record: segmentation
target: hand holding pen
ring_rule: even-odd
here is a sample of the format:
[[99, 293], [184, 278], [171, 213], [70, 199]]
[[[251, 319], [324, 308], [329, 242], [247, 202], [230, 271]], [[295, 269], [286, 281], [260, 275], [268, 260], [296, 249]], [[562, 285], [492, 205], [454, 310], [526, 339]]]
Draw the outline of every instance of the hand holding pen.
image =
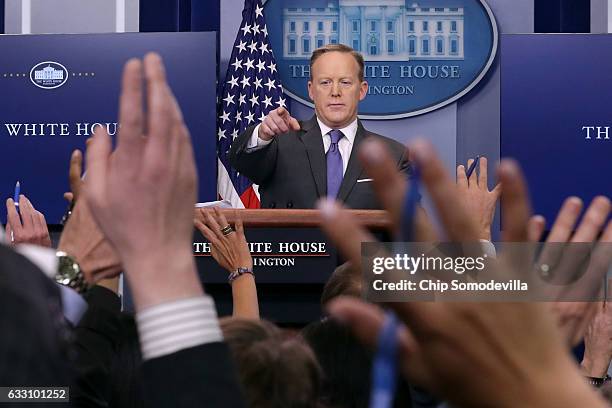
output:
[[12, 244], [19, 244], [24, 243], [38, 245], [47, 247], [51, 247], [51, 242], [45, 218], [43, 214], [35, 209], [28, 198], [20, 193], [17, 200], [10, 198], [6, 200], [7, 214], [6, 236], [8, 241]]

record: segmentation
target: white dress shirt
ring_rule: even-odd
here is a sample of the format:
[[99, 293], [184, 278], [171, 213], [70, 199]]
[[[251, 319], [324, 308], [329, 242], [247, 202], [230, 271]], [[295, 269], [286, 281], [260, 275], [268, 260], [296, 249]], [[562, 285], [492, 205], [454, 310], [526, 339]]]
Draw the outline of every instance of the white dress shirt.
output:
[[223, 339], [213, 299], [207, 295], [183, 299], [168, 302], [145, 309], [136, 313], [136, 319], [139, 335], [143, 360], [148, 360], [177, 352], [184, 349], [215, 342], [221, 342]]
[[[358, 125], [357, 119], [356, 119], [344, 128], [338, 129], [345, 135], [338, 143], [338, 148], [342, 158], [343, 164], [343, 174], [345, 174], [353, 147]], [[273, 140], [266, 141], [258, 137], [259, 124], [257, 125], [254, 130], [252, 135], [247, 144], [247, 152], [257, 150], [269, 144]], [[325, 125], [317, 116], [317, 121], [322, 135], [325, 155], [328, 151], [331, 144], [331, 137], [328, 133], [333, 129]]]

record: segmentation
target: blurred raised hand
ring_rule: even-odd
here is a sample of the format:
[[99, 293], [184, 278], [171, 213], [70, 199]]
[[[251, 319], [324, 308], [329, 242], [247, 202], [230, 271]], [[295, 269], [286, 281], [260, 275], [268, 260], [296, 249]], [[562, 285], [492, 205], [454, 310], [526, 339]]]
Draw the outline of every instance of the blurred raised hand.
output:
[[[464, 302], [460, 303], [404, 302], [385, 305], [394, 310], [405, 325], [400, 329], [399, 338], [402, 371], [408, 379], [447, 399], [455, 406], [516, 406], [517, 402], [522, 406], [545, 407], [571, 407], [578, 406], [605, 407], [605, 403], [586, 385], [566, 349], [561, 335], [546, 307], [540, 303], [492, 303]], [[447, 236], [454, 242], [472, 242], [479, 239], [480, 225], [467, 215], [455, 185], [445, 171], [443, 165], [429, 144], [421, 141], [411, 146], [424, 183], [431, 197]], [[500, 164], [499, 178], [504, 187], [502, 206], [505, 239], [510, 242], [526, 242], [528, 233], [528, 223], [531, 212], [525, 184], [520, 170], [514, 161], [505, 161]], [[320, 207], [324, 220], [322, 227], [339, 250], [355, 265], [361, 265], [361, 241], [373, 240], [371, 236], [334, 202], [322, 201]], [[365, 343], [374, 345], [383, 322], [381, 308], [358, 300], [345, 298], [331, 302], [329, 312], [348, 324]], [[384, 185], [395, 176], [388, 166], [388, 174], [381, 174], [373, 179], [379, 196], [396, 197], [385, 204], [393, 219], [400, 219], [401, 197], [389, 190], [394, 187]], [[377, 160], [378, 164], [392, 160], [384, 152]], [[502, 258], [494, 267], [512, 269]], [[369, 160], [368, 154], [363, 154], [365, 168], [376, 164]], [[530, 271], [511, 271], [516, 277]], [[555, 378], [548, 378], [550, 372], [556, 372]]]
[[202, 295], [203, 291], [197, 275], [192, 250], [193, 210], [197, 193], [197, 177], [190, 137], [177, 103], [166, 81], [164, 66], [158, 54], [148, 53], [143, 60], [132, 59], [124, 66], [119, 111], [120, 129], [118, 133], [116, 147], [113, 151], [111, 138], [103, 128], [97, 129], [87, 152], [88, 174], [81, 195], [87, 199], [93, 217], [118, 254], [129, 281], [137, 310], [163, 303]]

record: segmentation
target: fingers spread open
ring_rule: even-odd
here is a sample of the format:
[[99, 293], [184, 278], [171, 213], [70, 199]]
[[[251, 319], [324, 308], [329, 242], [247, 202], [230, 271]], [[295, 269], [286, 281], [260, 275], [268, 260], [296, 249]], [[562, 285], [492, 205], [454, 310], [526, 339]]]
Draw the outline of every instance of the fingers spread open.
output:
[[594, 198], [591, 204], [587, 210], [572, 239], [572, 242], [591, 242], [595, 240], [603, 227], [609, 215], [611, 206], [609, 199], [603, 196], [599, 196]]
[[550, 233], [547, 239], [547, 242], [567, 242], [572, 234], [575, 225], [580, 215], [583, 206], [581, 198], [576, 197], [568, 197], [564, 202], [551, 229]]

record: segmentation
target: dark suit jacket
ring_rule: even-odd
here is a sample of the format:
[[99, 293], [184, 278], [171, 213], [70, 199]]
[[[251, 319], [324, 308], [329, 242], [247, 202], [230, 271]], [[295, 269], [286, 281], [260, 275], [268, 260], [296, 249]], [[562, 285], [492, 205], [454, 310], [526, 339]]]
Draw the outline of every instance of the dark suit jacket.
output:
[[[120, 396], [113, 384], [117, 381], [109, 376], [117, 373], [116, 363], [127, 363], [117, 357], [122, 342], [131, 342], [135, 339], [125, 337], [131, 335], [122, 327], [119, 297], [104, 288], [94, 287], [87, 295], [89, 308], [76, 329], [76, 345], [78, 356], [75, 364], [78, 374], [73, 389], [72, 401], [75, 407], [93, 407], [124, 406], [134, 408], [133, 404], [128, 402], [130, 398], [145, 402], [137, 406], [154, 407], [244, 407], [243, 399], [237, 375], [232, 363], [227, 346], [223, 343], [213, 343], [201, 345], [143, 362], [142, 367], [125, 367], [124, 377], [118, 380], [126, 383]], [[131, 364], [141, 364], [138, 360]]]
[[236, 371], [226, 344], [217, 342], [181, 350], [174, 353], [144, 362], [143, 367], [143, 378], [146, 407], [182, 407], [241, 408], [246, 406]]
[[[60, 294], [57, 286], [40, 269], [27, 259], [4, 245], [0, 245], [0, 334], [0, 386], [71, 386], [72, 372], [69, 360], [69, 339], [71, 332], [64, 319], [62, 312]], [[16, 403], [0, 404], [4, 407], [20, 406], [43, 407], [49, 405], [42, 403]], [[54, 403], [59, 408], [69, 404]]]
[[[0, 386], [67, 386], [81, 398], [71, 399], [70, 407], [97, 406], [105, 401], [100, 396], [104, 391], [106, 380], [100, 380], [100, 373], [108, 372], [108, 359], [112, 350], [114, 326], [108, 319], [110, 312], [87, 317], [84, 325], [102, 330], [108, 338], [94, 339], [94, 335], [100, 336], [100, 332], [87, 334], [90, 347], [86, 350], [95, 354], [86, 361], [75, 359], [70, 339], [73, 334], [63, 318], [60, 295], [56, 284], [27, 259], [4, 245], [0, 245], [0, 337]], [[209, 343], [146, 361], [142, 367], [142, 375], [144, 398], [147, 407], [244, 407], [240, 385], [227, 346], [223, 343]], [[92, 375], [85, 384], [79, 382], [77, 376], [85, 373]], [[29, 407], [47, 406], [51, 404], [37, 404], [27, 403]], [[68, 404], [52, 403], [53, 407], [62, 407]], [[6, 406], [24, 406], [23, 402]], [[101, 386], [93, 393], [90, 387]]]
[[[314, 208], [318, 198], [325, 196], [327, 191], [326, 160], [321, 132], [315, 115], [309, 121], [300, 122], [301, 130], [276, 136], [270, 144], [256, 151], [246, 153], [246, 147], [255, 127], [248, 128], [232, 145], [229, 156], [230, 162], [234, 168], [260, 186], [261, 208]], [[377, 138], [385, 143], [397, 163], [398, 168], [410, 174], [410, 167], [405, 146], [398, 142], [383, 136], [367, 131], [359, 121], [358, 128], [348, 164], [337, 198], [349, 207], [359, 209], [378, 209], [382, 208], [376, 199], [370, 182], [356, 182], [370, 177], [365, 173], [357, 157], [360, 144], [368, 138]]]

